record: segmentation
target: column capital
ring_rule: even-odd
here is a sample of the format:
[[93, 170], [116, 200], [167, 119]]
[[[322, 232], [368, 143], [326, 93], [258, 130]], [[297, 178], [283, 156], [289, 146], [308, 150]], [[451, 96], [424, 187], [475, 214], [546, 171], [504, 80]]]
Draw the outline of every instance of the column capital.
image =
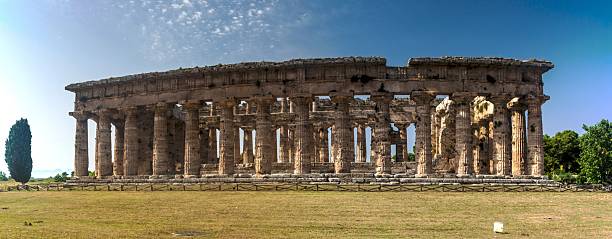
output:
[[487, 99], [495, 105], [506, 104], [511, 100], [515, 97], [514, 96], [509, 94], [502, 93], [500, 94], [496, 94], [491, 96]]
[[89, 112], [85, 111], [76, 111], [72, 112], [69, 112], [69, 115], [73, 117], [77, 120], [82, 121], [88, 120], [93, 115]]
[[383, 101], [389, 103], [393, 100], [393, 93], [385, 92], [373, 92], [372, 94], [371, 92], [370, 98], [372, 101], [377, 102]]
[[414, 101], [418, 104], [425, 105], [429, 105], [436, 95], [435, 92], [431, 91], [413, 91], [410, 95], [410, 99]]
[[478, 94], [473, 92], [456, 92], [452, 94], [450, 98], [457, 103], [462, 104], [469, 103], [473, 101], [476, 96], [478, 96]]
[[525, 99], [526, 101], [529, 106], [534, 106], [541, 105], [550, 99], [550, 96], [546, 95], [538, 95], [530, 94], [525, 97]]
[[220, 107], [225, 108], [233, 108], [236, 104], [237, 106], [237, 99], [233, 97], [230, 97], [226, 98], [219, 100], [213, 103], [213, 106], [215, 103], [218, 104]]
[[187, 101], [182, 101], [181, 103], [185, 109], [189, 110], [193, 110], [198, 109], [202, 107], [202, 102], [198, 100], [191, 100]]
[[507, 107], [509, 110], [516, 111], [525, 111], [527, 108], [527, 106], [522, 98], [515, 97], [507, 103]]
[[353, 95], [352, 93], [342, 92], [333, 92], [329, 93], [331, 100], [331, 101], [335, 103], [344, 102], [349, 102], [353, 99]]

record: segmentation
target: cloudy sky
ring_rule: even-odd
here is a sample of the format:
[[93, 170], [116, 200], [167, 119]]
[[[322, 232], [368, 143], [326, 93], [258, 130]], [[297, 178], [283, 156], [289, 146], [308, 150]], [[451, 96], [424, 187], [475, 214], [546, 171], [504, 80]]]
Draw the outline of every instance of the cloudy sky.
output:
[[[545, 92], [552, 97], [543, 107], [545, 133], [552, 134], [565, 129], [581, 130], [581, 125], [612, 118], [612, 83], [612, 3], [608, 1], [588, 1], [587, 5], [578, 1], [297, 1], [291, 0], [273, 1], [198, 1], [194, 0], [164, 1], [139, 0], [127, 1], [82, 1], [60, 0], [18, 1], [0, 0], [0, 139], [4, 141], [12, 124], [21, 117], [28, 117], [33, 133], [34, 177], [49, 176], [59, 171], [71, 171], [74, 151], [74, 119], [68, 116], [74, 99], [63, 87], [69, 83], [137, 73], [211, 64], [313, 57], [350, 56], [357, 55], [386, 57], [389, 65], [404, 65], [411, 56], [493, 56], [525, 59], [538, 58], [552, 61], [557, 67], [545, 75]], [[7, 171], [3, 159], [0, 163], [0, 171]], [[4, 144], [0, 144], [0, 152], [4, 152]]]

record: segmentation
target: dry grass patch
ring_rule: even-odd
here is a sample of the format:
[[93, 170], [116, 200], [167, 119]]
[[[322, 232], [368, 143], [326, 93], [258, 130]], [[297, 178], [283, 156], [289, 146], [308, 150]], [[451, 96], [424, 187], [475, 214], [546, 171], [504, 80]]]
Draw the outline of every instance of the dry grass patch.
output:
[[[201, 238], [270, 238], [341, 237], [346, 238], [467, 237], [471, 238], [558, 237], [580, 238], [585, 237], [612, 238], [612, 195], [605, 193], [452, 193], [430, 192], [413, 193], [399, 192], [226, 192], [8, 192], [0, 194], [0, 212], [0, 238], [168, 238], [184, 237]], [[494, 235], [492, 231], [493, 221], [503, 221], [508, 234]]]

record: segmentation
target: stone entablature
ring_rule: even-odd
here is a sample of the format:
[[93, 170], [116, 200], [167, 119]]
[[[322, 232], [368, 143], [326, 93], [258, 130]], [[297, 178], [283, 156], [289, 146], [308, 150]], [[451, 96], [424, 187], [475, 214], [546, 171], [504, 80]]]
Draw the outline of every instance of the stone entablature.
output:
[[[66, 89], [76, 94], [73, 116], [78, 120], [75, 141], [75, 176], [87, 176], [87, 119], [97, 121], [95, 171], [97, 176], [173, 175], [181, 174], [187, 177], [199, 177], [205, 168], [216, 167], [220, 175], [231, 175], [240, 170], [251, 170], [253, 174], [262, 175], [273, 173], [277, 165], [292, 165], [284, 171], [291, 170], [296, 174], [308, 174], [326, 164], [325, 172], [346, 173], [370, 170], [380, 175], [399, 173], [395, 165], [408, 159], [406, 128], [412, 124], [416, 125], [416, 167], [400, 169], [424, 177], [437, 173], [455, 173], [460, 176], [477, 175], [543, 175], [543, 165], [541, 105], [549, 98], [543, 94], [542, 74], [554, 67], [550, 62], [534, 60], [524, 61], [500, 58], [443, 57], [439, 58], [412, 58], [405, 67], [386, 67], [386, 59], [377, 57], [346, 57], [318, 59], [301, 59], [282, 62], [259, 62], [180, 69], [165, 72], [147, 73], [68, 85]], [[366, 159], [365, 127], [371, 127], [371, 159]], [[111, 150], [110, 126], [120, 133]], [[396, 145], [395, 161], [391, 159], [391, 145]], [[239, 137], [240, 128], [248, 137]], [[367, 162], [368, 167], [355, 168]], [[448, 96], [444, 101], [435, 96]], [[244, 139], [244, 150], [239, 149]], [[281, 138], [277, 143], [277, 130]]]

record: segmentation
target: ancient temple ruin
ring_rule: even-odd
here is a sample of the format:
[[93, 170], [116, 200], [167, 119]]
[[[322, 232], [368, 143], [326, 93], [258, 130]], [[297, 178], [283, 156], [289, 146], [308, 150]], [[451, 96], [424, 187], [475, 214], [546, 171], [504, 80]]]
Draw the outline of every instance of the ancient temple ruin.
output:
[[[88, 178], [89, 150], [95, 150], [95, 178], [196, 178], [212, 175], [236, 176], [242, 174], [261, 176], [276, 174], [308, 175], [313, 173], [393, 175], [407, 175], [413, 177], [434, 177], [451, 174], [461, 177], [474, 177], [480, 175], [495, 175], [503, 177], [543, 176], [543, 141], [541, 105], [550, 97], [543, 94], [542, 75], [553, 67], [551, 62], [536, 60], [527, 61], [499, 58], [444, 57], [440, 58], [411, 58], [406, 67], [387, 66], [384, 57], [346, 57], [318, 59], [300, 59], [281, 62], [258, 62], [198, 67], [117, 77], [68, 85], [67, 90], [75, 93], [74, 111], [70, 113], [76, 120], [74, 173], [76, 177]], [[88, 149], [88, 122], [96, 122], [95, 149]], [[409, 161], [409, 140], [413, 140], [415, 161]], [[408, 139], [407, 128], [414, 123], [416, 138]]]

